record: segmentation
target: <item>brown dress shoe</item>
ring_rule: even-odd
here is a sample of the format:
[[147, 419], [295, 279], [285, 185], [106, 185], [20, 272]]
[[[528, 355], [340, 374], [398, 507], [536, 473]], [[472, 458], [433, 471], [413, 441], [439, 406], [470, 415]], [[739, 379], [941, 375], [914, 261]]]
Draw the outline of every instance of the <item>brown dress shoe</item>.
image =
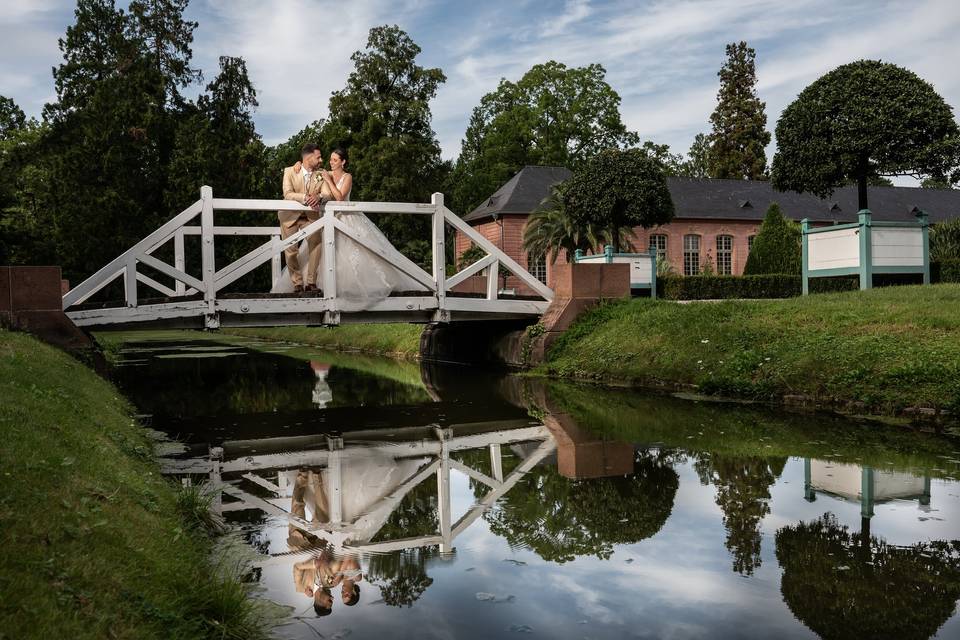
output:
[[295, 285], [294, 288], [294, 292], [297, 293], [301, 293], [305, 290], [304, 289], [303, 285]]
[[305, 293], [306, 292], [314, 292], [318, 291], [317, 285], [313, 284], [307, 284], [304, 288]]

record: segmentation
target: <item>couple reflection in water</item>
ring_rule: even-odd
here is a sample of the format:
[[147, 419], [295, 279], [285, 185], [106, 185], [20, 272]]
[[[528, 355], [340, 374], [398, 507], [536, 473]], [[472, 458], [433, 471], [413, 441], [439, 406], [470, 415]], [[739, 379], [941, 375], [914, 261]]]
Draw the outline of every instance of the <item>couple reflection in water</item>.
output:
[[[326, 547], [326, 543], [308, 532], [290, 524], [288, 538], [289, 547], [296, 550], [319, 549], [319, 553], [295, 564], [293, 568], [294, 583], [297, 591], [313, 599], [313, 608], [319, 618], [331, 614], [335, 601], [333, 590], [339, 587], [341, 601], [347, 606], [358, 604], [360, 597], [360, 582], [363, 576], [359, 562], [354, 555], [336, 556]], [[328, 501], [321, 472], [309, 470], [301, 470], [296, 472], [293, 490], [291, 514], [305, 520], [309, 518], [315, 522], [328, 522]]]

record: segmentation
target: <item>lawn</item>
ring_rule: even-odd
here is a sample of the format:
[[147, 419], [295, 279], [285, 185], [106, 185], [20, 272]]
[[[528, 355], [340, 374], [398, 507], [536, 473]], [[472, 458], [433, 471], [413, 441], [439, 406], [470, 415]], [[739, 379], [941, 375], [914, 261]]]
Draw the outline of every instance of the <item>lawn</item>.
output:
[[538, 374], [649, 386], [690, 385], [701, 393], [762, 400], [776, 400], [793, 395], [813, 397], [822, 404], [845, 405], [857, 411], [893, 415], [909, 407], [923, 407], [960, 413], [960, 285], [946, 284], [931, 286], [906, 286], [769, 301], [740, 301], [679, 303], [641, 299], [608, 303], [587, 314], [553, 344]]
[[234, 572], [213, 566], [214, 539], [194, 521], [204, 515], [202, 500], [193, 492], [181, 490], [160, 475], [148, 433], [132, 419], [133, 409], [112, 386], [75, 359], [26, 335], [0, 330], [0, 545], [0, 638], [200, 638], [263, 637], [262, 617]]

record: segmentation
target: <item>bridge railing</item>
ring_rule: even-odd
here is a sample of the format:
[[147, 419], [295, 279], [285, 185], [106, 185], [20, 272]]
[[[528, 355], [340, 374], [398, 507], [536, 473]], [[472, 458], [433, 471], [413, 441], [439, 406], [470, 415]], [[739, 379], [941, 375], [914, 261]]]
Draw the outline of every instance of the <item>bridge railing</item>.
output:
[[[312, 211], [309, 207], [287, 200], [215, 198], [211, 187], [205, 186], [201, 188], [201, 198], [63, 296], [63, 309], [85, 302], [115, 280], [123, 277], [126, 308], [135, 310], [141, 301], [137, 285], [142, 284], [170, 298], [202, 294], [209, 327], [217, 327], [217, 292], [269, 261], [274, 281], [280, 276], [282, 251], [315, 233], [321, 233], [323, 246], [318, 285], [322, 289], [323, 310], [329, 317], [324, 321], [335, 325], [339, 320], [337, 305], [336, 243], [338, 233], [348, 237], [420, 284], [436, 299], [434, 321], [448, 322], [451, 309], [471, 312], [509, 310], [514, 300], [501, 300], [497, 285], [498, 270], [501, 265], [549, 303], [553, 298], [553, 292], [500, 249], [447, 208], [442, 194], [436, 192], [429, 203], [327, 202], [320, 218], [285, 239], [281, 239], [279, 226], [217, 226], [214, 222], [215, 211]], [[351, 212], [431, 215], [432, 273], [429, 273], [391, 246], [371, 246], [340, 220], [337, 213]], [[486, 256], [449, 277], [446, 273], [445, 232], [448, 224], [486, 252]], [[214, 258], [217, 236], [267, 236], [269, 240], [219, 269]], [[447, 294], [454, 286], [487, 269], [486, 297], [483, 301], [460, 300], [452, 306], [447, 303]], [[200, 236], [201, 268], [199, 278], [186, 271], [185, 236]], [[167, 263], [152, 254], [172, 240], [174, 264]], [[163, 284], [140, 270], [142, 265], [173, 280], [173, 287]], [[201, 223], [190, 225], [198, 216]]]

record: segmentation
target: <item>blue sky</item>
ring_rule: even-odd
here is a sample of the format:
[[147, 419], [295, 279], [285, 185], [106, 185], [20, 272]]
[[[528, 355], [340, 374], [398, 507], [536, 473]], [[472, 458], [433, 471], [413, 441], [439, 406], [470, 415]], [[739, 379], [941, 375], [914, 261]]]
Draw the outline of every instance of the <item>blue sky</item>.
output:
[[[810, 82], [837, 65], [861, 58], [878, 58], [905, 66], [927, 79], [954, 108], [960, 107], [960, 2], [941, 0], [898, 2], [816, 0], [610, 1], [590, 0], [447, 2], [436, 0], [300, 0], [193, 0], [188, 14], [201, 24], [195, 33], [194, 62], [211, 78], [220, 54], [244, 56], [260, 98], [256, 123], [267, 144], [282, 141], [314, 119], [326, 116], [329, 94], [342, 86], [351, 66], [349, 55], [363, 45], [370, 26], [398, 23], [422, 48], [422, 64], [442, 67], [448, 78], [433, 104], [434, 123], [445, 157], [456, 157], [472, 107], [504, 77], [516, 80], [533, 64], [554, 59], [572, 66], [598, 62], [608, 70], [608, 81], [622, 95], [622, 114], [627, 125], [644, 137], [686, 152], [695, 133], [708, 130], [725, 43], [745, 39], [757, 50], [759, 96], [767, 102], [768, 126], [772, 132], [780, 111]], [[0, 5], [0, 94], [14, 98], [29, 115], [39, 115], [43, 103], [54, 97], [50, 68], [61, 61], [57, 41], [73, 18], [74, 3], [66, 0], [4, 0]], [[305, 70], [302, 60], [316, 60]]]

